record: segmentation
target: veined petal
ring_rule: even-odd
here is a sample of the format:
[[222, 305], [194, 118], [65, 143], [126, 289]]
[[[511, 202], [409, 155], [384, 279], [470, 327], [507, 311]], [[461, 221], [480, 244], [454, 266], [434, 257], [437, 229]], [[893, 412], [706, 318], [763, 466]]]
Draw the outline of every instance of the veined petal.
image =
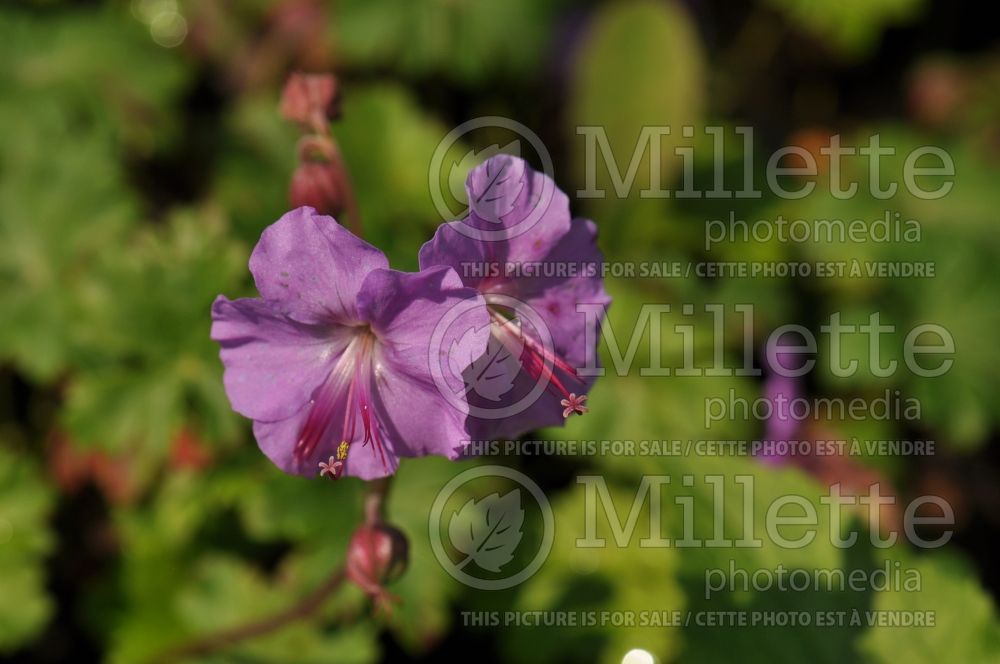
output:
[[[563, 408], [560, 403], [562, 397], [547, 389], [539, 394], [533, 401], [523, 403], [524, 409], [515, 415], [496, 419], [482, 418], [475, 418], [471, 425], [479, 439], [491, 439], [496, 440], [515, 439], [529, 433], [546, 427], [561, 426], [565, 420], [562, 414]], [[477, 395], [470, 395], [473, 404], [487, 410], [518, 402], [524, 395], [529, 393], [535, 385], [535, 380], [527, 375], [524, 371], [520, 371], [514, 382], [514, 388], [498, 403], [487, 402]], [[594, 379], [591, 378], [582, 389], [587, 392]]]
[[276, 310], [296, 320], [307, 323], [341, 322], [352, 323], [358, 320], [355, 301], [365, 276], [372, 270], [389, 266], [382, 252], [350, 233], [331, 217], [317, 214], [313, 208], [301, 207], [287, 213], [264, 231], [250, 258], [249, 266], [260, 294]]
[[[447, 267], [438, 266], [415, 273], [408, 273], [392, 270], [374, 270], [366, 280], [358, 297], [358, 310], [379, 337], [383, 356], [391, 359], [396, 367], [417, 373], [427, 373], [429, 364], [427, 356], [430, 340], [435, 330], [453, 310], [460, 318], [451, 322], [448, 327], [476, 332], [460, 341], [465, 344], [480, 344], [480, 352], [484, 351], [489, 337], [489, 316], [483, 297], [475, 290], [465, 287], [455, 271]], [[448, 352], [450, 348], [446, 346], [435, 351]]]
[[571, 268], [565, 273], [572, 276], [553, 276], [549, 274], [523, 278], [511, 286], [513, 297], [523, 300], [542, 318], [550, 333], [555, 352], [576, 368], [588, 364], [588, 353], [597, 353], [596, 348], [587, 348], [587, 339], [595, 340], [599, 338], [602, 316], [596, 317], [578, 309], [579, 305], [601, 305], [605, 310], [612, 300], [605, 289], [601, 271], [603, 256], [596, 244], [596, 225], [588, 219], [575, 219], [569, 232], [564, 235], [546, 258], [546, 264]]
[[[463, 399], [448, 398], [462, 393], [463, 385], [460, 373], [448, 370], [451, 366], [467, 364], [485, 353], [490, 333], [489, 315], [484, 300], [476, 291], [463, 287], [456, 273], [449, 268], [439, 267], [415, 273], [404, 273], [391, 270], [373, 271], [366, 280], [359, 297], [358, 308], [370, 323], [378, 339], [375, 355], [375, 380], [373, 397], [383, 432], [398, 456], [443, 455], [454, 458], [470, 437], [466, 426], [468, 407]], [[438, 363], [438, 381], [432, 363]], [[354, 460], [349, 458], [348, 471]]]
[[220, 356], [224, 366], [224, 385], [234, 410], [247, 417], [263, 421], [277, 421], [293, 415], [309, 400], [315, 389], [323, 383], [347, 342], [345, 328], [330, 325], [319, 326], [300, 323], [278, 313], [261, 299], [242, 299], [231, 301], [220, 295], [213, 304], [211, 338], [221, 344]]
[[494, 271], [501, 275], [506, 261], [506, 244], [499, 242], [486, 242], [461, 232], [459, 228], [465, 221], [453, 221], [439, 226], [431, 240], [423, 244], [418, 253], [420, 269], [424, 270], [439, 266], [452, 267], [460, 277], [465, 286], [485, 292], [489, 291], [491, 284], [499, 282]]
[[[432, 379], [389, 369], [376, 375], [373, 397], [375, 411], [391, 470], [396, 468], [400, 457], [416, 457], [434, 454], [456, 459], [472, 437], [468, 427], [468, 416], [451, 405], [438, 391]], [[386, 475], [380, 459], [368, 449], [358, 449], [349, 456], [345, 467], [348, 474], [368, 479]]]
[[304, 404], [302, 408], [287, 418], [272, 422], [254, 421], [253, 426], [254, 435], [261, 450], [276, 466], [286, 473], [298, 475], [308, 478], [315, 478], [319, 473], [319, 461], [325, 461], [333, 455], [340, 441], [340, 430], [339, 423], [343, 421], [345, 414], [345, 400], [341, 399], [331, 415], [331, 424], [326, 430], [320, 443], [305, 457], [296, 456], [295, 444], [305, 424], [313, 405], [309, 403]]
[[571, 219], [569, 199], [548, 176], [531, 168], [524, 160], [508, 155], [501, 154], [490, 159], [470, 172], [466, 184], [467, 195], [470, 203], [470, 215], [462, 222], [477, 229], [487, 231], [505, 230], [497, 239], [487, 235], [487, 242], [498, 244], [503, 248], [493, 253], [511, 262], [531, 262], [543, 259], [557, 240], [568, 231]]
[[467, 286], [483, 290], [502, 288], [506, 278], [484, 277], [474, 269], [478, 266], [493, 264], [499, 266], [502, 274], [506, 264], [534, 263], [544, 260], [564, 235], [570, 232], [571, 219], [568, 198], [547, 175], [532, 170], [523, 160], [507, 155], [497, 155], [473, 170], [468, 177], [466, 188], [470, 202], [470, 213], [466, 218], [439, 226], [434, 237], [421, 248], [419, 256], [421, 269], [436, 265], [449, 265], [457, 271]]

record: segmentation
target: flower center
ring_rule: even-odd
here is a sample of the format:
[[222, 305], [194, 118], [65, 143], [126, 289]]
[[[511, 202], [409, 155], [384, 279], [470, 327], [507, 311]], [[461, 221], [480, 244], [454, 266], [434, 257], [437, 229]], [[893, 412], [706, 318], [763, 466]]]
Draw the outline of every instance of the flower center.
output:
[[309, 460], [337, 420], [341, 420], [340, 444], [327, 463], [320, 463], [320, 474], [336, 479], [342, 475], [350, 447], [355, 440], [359, 423], [362, 430], [362, 444], [366, 446], [371, 443], [384, 468], [388, 468], [378, 424], [373, 411], [372, 387], [374, 376], [374, 356], [377, 340], [369, 326], [358, 326], [352, 333], [351, 339], [311, 402], [310, 410], [299, 434], [294, 453], [297, 463], [302, 464]]

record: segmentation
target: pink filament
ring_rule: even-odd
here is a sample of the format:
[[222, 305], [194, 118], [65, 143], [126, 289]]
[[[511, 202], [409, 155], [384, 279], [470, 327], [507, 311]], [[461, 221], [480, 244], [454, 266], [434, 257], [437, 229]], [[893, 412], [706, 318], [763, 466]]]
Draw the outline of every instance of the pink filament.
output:
[[557, 369], [563, 374], [583, 386], [583, 381], [578, 377], [574, 368], [560, 356], [528, 335], [517, 324], [491, 309], [491, 315], [498, 331], [498, 337], [503, 343], [503, 336], [519, 341], [522, 347], [519, 360], [523, 369], [532, 380], [545, 379], [547, 389], [557, 396], [569, 398], [570, 392], [565, 386], [556, 371]]
[[298, 437], [294, 451], [294, 456], [300, 465], [312, 457], [317, 447], [327, 434], [339, 405], [343, 402], [344, 417], [340, 440], [352, 443], [355, 438], [358, 415], [360, 411], [363, 430], [362, 444], [374, 443], [374, 449], [387, 471], [388, 466], [379, 431], [378, 422], [372, 410], [371, 382], [373, 378], [372, 359], [374, 340], [370, 332], [362, 332], [350, 342], [316, 395]]

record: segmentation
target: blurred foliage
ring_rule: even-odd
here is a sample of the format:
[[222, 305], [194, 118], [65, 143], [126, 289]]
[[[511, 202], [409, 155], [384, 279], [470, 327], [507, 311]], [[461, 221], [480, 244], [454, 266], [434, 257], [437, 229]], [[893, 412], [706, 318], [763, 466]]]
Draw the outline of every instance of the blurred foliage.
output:
[[14, 650], [19, 644], [36, 636], [52, 613], [52, 600], [46, 595], [43, 559], [52, 549], [55, 538], [46, 523], [55, 498], [53, 490], [44, 480], [33, 464], [26, 463], [10, 450], [0, 447], [0, 579], [3, 589], [0, 599], [0, 653]]
[[870, 630], [860, 639], [860, 648], [876, 662], [898, 661], [899, 657], [924, 661], [945, 661], [984, 662], [995, 661], [1000, 642], [1000, 628], [993, 603], [983, 592], [965, 564], [944, 554], [913, 560], [922, 577], [923, 587], [920, 593], [889, 591], [878, 594], [874, 600], [875, 608], [881, 610], [912, 611], [933, 611], [936, 617], [935, 631], [924, 630], [915, 632], [899, 627]]
[[882, 30], [891, 25], [913, 18], [924, 6], [926, 0], [843, 0], [839, 2], [812, 2], [808, 0], [768, 0], [769, 3], [787, 13], [792, 20], [813, 32], [827, 44], [852, 57], [869, 54], [875, 49]]
[[[799, 321], [814, 330], [837, 311], [846, 323], [863, 323], [874, 310], [898, 332], [883, 345], [885, 359], [900, 359], [900, 333], [927, 321], [945, 326], [955, 338], [958, 359], [946, 376], [924, 380], [905, 370], [881, 379], [865, 364], [848, 380], [829, 373], [822, 344], [817, 371], [800, 388], [814, 397], [874, 397], [889, 389], [922, 400], [921, 422], [820, 422], [827, 437], [931, 438], [966, 504], [996, 493], [977, 484], [998, 431], [1000, 242], [995, 231], [1000, 173], [1000, 59], [954, 44], [955, 53], [880, 60], [884, 32], [921, 22], [932, 3], [915, 0], [760, 0], [730, 13], [720, 4], [663, 0], [390, 0], [209, 2], [36, 0], [4, 3], [0, 12], [0, 392], [0, 652], [23, 660], [141, 662], [180, 644], [278, 612], [306, 596], [338, 566], [361, 511], [361, 482], [310, 482], [278, 473], [256, 449], [248, 423], [228, 408], [215, 346], [208, 338], [210, 305], [216, 295], [253, 295], [246, 260], [262, 229], [284, 212], [300, 132], [276, 113], [280, 85], [290, 68], [337, 69], [343, 89], [342, 116], [332, 127], [357, 192], [367, 237], [400, 269], [416, 269], [416, 251], [442, 220], [427, 190], [432, 156], [449, 128], [478, 115], [504, 115], [529, 124], [552, 150], [557, 182], [574, 200], [574, 212], [597, 220], [602, 251], [612, 261], [935, 261], [937, 274], [930, 279], [608, 279], [610, 328], [623, 350], [645, 303], [671, 304], [661, 329], [692, 324], [696, 365], [713, 363], [712, 302], [726, 306], [725, 365], [743, 362], [743, 329], [733, 305], [755, 303], [754, 354], [777, 325]], [[346, 585], [306, 621], [193, 662], [369, 662], [402, 653], [436, 660], [467, 639], [459, 610], [634, 610], [651, 609], [936, 610], [937, 627], [764, 630], [593, 627], [571, 630], [514, 629], [477, 635], [490, 645], [483, 661], [619, 661], [628, 648], [645, 647], [662, 661], [721, 661], [735, 652], [748, 661], [988, 662], [1000, 657], [1000, 634], [982, 545], [917, 555], [901, 544], [885, 552], [839, 550], [820, 540], [802, 549], [575, 548], [585, 491], [570, 475], [602, 474], [619, 518], [624, 518], [642, 475], [692, 475], [694, 487], [665, 486], [665, 500], [693, 495], [696, 513], [707, 513], [715, 497], [706, 476], [754, 476], [757, 502], [747, 507], [737, 484], [725, 484], [727, 534], [750, 507], [759, 526], [771, 498], [796, 493], [817, 504], [830, 476], [799, 465], [767, 467], [742, 457], [582, 456], [517, 462], [546, 487], [558, 525], [551, 558], [525, 585], [493, 594], [472, 592], [446, 574], [430, 549], [427, 514], [441, 486], [470, 464], [428, 458], [403, 463], [389, 496], [388, 515], [411, 542], [410, 568], [388, 591], [402, 599], [390, 615], [371, 616], [371, 602], [355, 587]], [[760, 379], [742, 376], [676, 379], [638, 374], [651, 359], [648, 329], [639, 336], [632, 372], [615, 377], [613, 354], [602, 344], [603, 377], [590, 394], [591, 413], [539, 436], [554, 440], [750, 439], [764, 435], [760, 421], [733, 419], [705, 427], [704, 399], [729, 394], [752, 401], [763, 393]], [[845, 201], [824, 190], [824, 160], [815, 194], [798, 201], [778, 198], [762, 182], [767, 152], [789, 142], [813, 152], [833, 134], [857, 147], [876, 131], [897, 153], [881, 160], [881, 179], [897, 178], [907, 153], [920, 145], [941, 145], [956, 161], [955, 190], [931, 202], [901, 192], [887, 202], [865, 190]], [[736, 593], [706, 602], [698, 581], [712, 567], [842, 569], [880, 565], [885, 556], [922, 572], [922, 593]], [[881, 219], [888, 211], [920, 221], [923, 237], [917, 243], [729, 242], [704, 248], [705, 219]], [[858, 103], [817, 72], [828, 107], [802, 110], [800, 96], [775, 116], [754, 114], [753, 88], [806, 75], [817, 61], [819, 71], [854, 62], [896, 78]], [[707, 184], [720, 167], [729, 185], [741, 181], [745, 156], [752, 158], [760, 199], [645, 198], [651, 155], [634, 152], [644, 126], [670, 125], [660, 145], [660, 184], [675, 191], [686, 176]], [[600, 165], [594, 175], [605, 199], [574, 199], [588, 184], [587, 143], [578, 126], [602, 126], [619, 174], [625, 176], [636, 153], [636, 178], [627, 197], [615, 197], [611, 170]], [[878, 457], [836, 472], [876, 475], [904, 497], [927, 491], [928, 468], [917, 459]], [[466, 172], [511, 137], [488, 132], [463, 137], [446, 153], [438, 182], [454, 195]], [[681, 364], [683, 338], [667, 332], [658, 349], [666, 367]], [[705, 125], [724, 126], [727, 153], [717, 165]], [[759, 124], [755, 154], [745, 155], [734, 127]], [[845, 159], [843, 179], [865, 180], [869, 163], [859, 157]], [[709, 94], [716, 79], [738, 82], [724, 104]], [[679, 538], [684, 526], [674, 512], [663, 517], [666, 536]], [[734, 35], [766, 23], [768, 45]], [[851, 339], [844, 360], [867, 358], [865, 340]], [[760, 76], [749, 66], [757, 51], [776, 54]], [[964, 526], [982, 527], [984, 517], [969, 507]], [[700, 518], [694, 531], [707, 537], [711, 524]], [[675, 150], [694, 155], [687, 170]]]
[[513, 77], [529, 75], [538, 67], [548, 47], [547, 41], [556, 13], [565, 0], [538, 2], [531, 0], [484, 0], [477, 2], [446, 0], [391, 0], [375, 3], [364, 0], [347, 0], [338, 6], [333, 36], [339, 54], [347, 66], [396, 67], [403, 75], [423, 75], [436, 74], [478, 84], [489, 77]]
[[[661, 182], [671, 182], [677, 174], [676, 147], [692, 142], [684, 137], [681, 127], [692, 127], [700, 120], [704, 102], [705, 61], [691, 20], [677, 4], [650, 2], [609, 3], [598, 11], [578, 44], [567, 109], [569, 127], [580, 133], [582, 127], [601, 128], [596, 164], [608, 155], [613, 156], [606, 169], [596, 169], [596, 188], [609, 192], [606, 199], [594, 199], [592, 215], [623, 228], [606, 241], [641, 241], [655, 229], [660, 211], [653, 206], [634, 203], [641, 191], [654, 185], [649, 181], [658, 172]], [[587, 156], [595, 140], [574, 135], [572, 161], [578, 182], [590, 184], [585, 165], [596, 162]], [[650, 167], [651, 152], [636, 153], [643, 148], [642, 130], [659, 126], [672, 127], [670, 135], [660, 140], [658, 171]], [[616, 195], [615, 182], [626, 182], [631, 172], [635, 177], [627, 199]]]

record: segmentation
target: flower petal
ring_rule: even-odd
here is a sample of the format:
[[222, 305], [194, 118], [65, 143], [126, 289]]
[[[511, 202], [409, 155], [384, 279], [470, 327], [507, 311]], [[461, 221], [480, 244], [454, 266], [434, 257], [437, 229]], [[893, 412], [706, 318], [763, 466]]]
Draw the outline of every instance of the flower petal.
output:
[[339, 404], [321, 441], [307, 458], [301, 459], [295, 455], [295, 445], [312, 407], [312, 403], [305, 403], [299, 411], [284, 419], [272, 422], [254, 421], [253, 426], [254, 435], [261, 450], [276, 466], [284, 472], [310, 478], [317, 477], [320, 470], [318, 462], [327, 460], [334, 455], [339, 442], [340, 429], [338, 424], [343, 421], [344, 413], [343, 403]]
[[[328, 461], [335, 454], [343, 439], [344, 423], [348, 415], [347, 389], [334, 391], [329, 397], [333, 399], [326, 427], [317, 445], [303, 458], [296, 456], [295, 449], [311, 410], [315, 405], [312, 401], [290, 417], [280, 421], [268, 422], [255, 421], [253, 425], [254, 435], [262, 452], [284, 472], [310, 478], [318, 478], [320, 471], [319, 463]], [[384, 429], [375, 432], [384, 453], [385, 463], [374, 442], [364, 443], [364, 428], [359, 413], [355, 411], [356, 424], [353, 436], [348, 440], [349, 446], [343, 474], [368, 480], [391, 475], [399, 465], [398, 456], [393, 446], [395, 437], [384, 435]], [[378, 406], [376, 401], [371, 406], [378, 416]], [[358, 404], [354, 403], [351, 408], [358, 408]]]
[[331, 217], [317, 214], [313, 208], [301, 207], [287, 213], [264, 231], [251, 256], [249, 266], [261, 296], [278, 311], [301, 322], [310, 323], [336, 322], [352, 323], [358, 320], [355, 304], [357, 294], [365, 277], [372, 269], [388, 267], [388, 261], [382, 252], [350, 233]]
[[587, 339], [595, 340], [599, 338], [602, 315], [598, 318], [577, 309], [579, 305], [600, 305], [605, 310], [612, 300], [604, 288], [602, 274], [603, 256], [596, 244], [597, 225], [586, 219], [575, 219], [572, 224], [570, 231], [562, 237], [544, 261], [550, 265], [563, 266], [571, 276], [551, 276], [547, 274], [522, 278], [510, 287], [511, 295], [525, 302], [541, 317], [551, 336], [555, 352], [575, 367], [587, 365], [588, 353], [596, 353], [596, 348], [587, 348]]
[[247, 417], [257, 420], [271, 421], [284, 419], [297, 412], [311, 397], [314, 390], [322, 384], [346, 344], [346, 331], [335, 326], [318, 326], [299, 323], [274, 311], [269, 304], [259, 299], [242, 299], [231, 301], [220, 295], [213, 304], [211, 338], [221, 344], [220, 356], [225, 368], [224, 385], [234, 410]]
[[459, 227], [466, 223], [460, 220], [439, 225], [432, 239], [423, 244], [418, 255], [420, 269], [424, 270], [439, 266], [452, 267], [460, 277], [465, 286], [487, 293], [493, 284], [499, 283], [505, 267], [506, 255], [500, 255], [496, 252], [507, 247], [503, 243], [493, 242], [486, 242], [461, 232]]
[[[503, 251], [493, 251], [494, 255], [503, 255], [506, 261], [516, 263], [541, 261], [562, 235], [568, 232], [571, 220], [569, 199], [555, 184], [552, 179], [543, 173], [535, 171], [522, 160], [508, 155], [498, 155], [472, 171], [467, 182], [467, 189], [470, 201], [474, 198], [475, 183], [488, 176], [489, 169], [496, 163], [520, 163], [521, 167], [512, 169], [521, 178], [522, 186], [505, 188], [504, 196], [517, 195], [502, 206], [509, 211], [496, 222], [482, 216], [495, 213], [493, 207], [483, 211], [481, 204], [472, 203], [470, 218], [465, 221], [480, 229], [495, 230], [498, 226], [504, 230], [502, 241], [490, 243], [506, 245]], [[491, 242], [488, 235], [486, 241]]]
[[[514, 381], [514, 387], [497, 402], [487, 402], [477, 395], [470, 395], [470, 401], [487, 413], [516, 403], [524, 409], [507, 417], [497, 418], [473, 417], [471, 425], [478, 439], [489, 440], [503, 440], [516, 439], [526, 434], [546, 427], [561, 426], [566, 419], [562, 416], [564, 408], [560, 402], [562, 397], [549, 390], [543, 390], [533, 401], [521, 401], [535, 388], [535, 381], [521, 370]], [[588, 392], [593, 379], [584, 386], [574, 383], [579, 390]]]
[[[400, 456], [443, 455], [454, 458], [470, 438], [467, 426], [468, 407], [463, 396], [462, 369], [485, 352], [490, 333], [489, 316], [483, 299], [476, 291], [464, 287], [454, 271], [443, 266], [415, 273], [404, 273], [392, 270], [375, 270], [368, 276], [359, 295], [358, 307], [377, 335], [375, 395], [377, 414], [385, 436], [392, 441], [392, 449]], [[347, 469], [357, 471], [355, 458], [349, 458]]]
[[523, 160], [507, 155], [497, 155], [471, 171], [466, 186], [471, 211], [464, 219], [439, 226], [433, 239], [424, 245], [420, 252], [420, 266], [449, 265], [455, 268], [469, 287], [476, 287], [476, 283], [466, 278], [468, 271], [462, 269], [461, 262], [485, 261], [499, 264], [541, 261], [570, 227], [569, 199], [547, 175], [532, 170]]
[[506, 260], [517, 261], [538, 260], [544, 256], [552, 242], [568, 230], [570, 220], [569, 199], [546, 174], [533, 170], [523, 159], [509, 155], [501, 154], [491, 158], [471, 171], [465, 183], [471, 212], [465, 222], [476, 229], [487, 231], [503, 230], [500, 239], [507, 244]]

